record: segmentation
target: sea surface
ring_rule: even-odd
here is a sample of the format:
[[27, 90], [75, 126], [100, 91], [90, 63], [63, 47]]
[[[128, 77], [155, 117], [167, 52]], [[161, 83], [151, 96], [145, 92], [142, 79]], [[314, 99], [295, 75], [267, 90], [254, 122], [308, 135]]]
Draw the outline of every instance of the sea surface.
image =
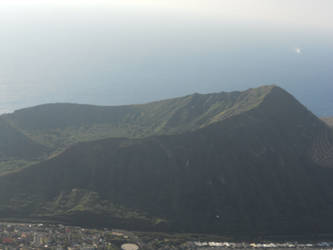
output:
[[68, 102], [103, 105], [116, 105], [140, 103], [198, 93], [241, 90], [262, 85], [277, 84], [290, 92], [318, 116], [333, 116], [333, 33], [331, 29], [321, 29], [310, 26], [300, 26], [289, 24], [227, 19], [221, 17], [193, 15], [189, 13], [170, 9], [160, 12], [131, 8], [125, 9], [89, 7], [90, 8], [69, 8], [35, 4], [25, 5], [19, 0], [20, 4], [0, 6], [0, 113], [11, 112], [17, 109], [50, 102]]

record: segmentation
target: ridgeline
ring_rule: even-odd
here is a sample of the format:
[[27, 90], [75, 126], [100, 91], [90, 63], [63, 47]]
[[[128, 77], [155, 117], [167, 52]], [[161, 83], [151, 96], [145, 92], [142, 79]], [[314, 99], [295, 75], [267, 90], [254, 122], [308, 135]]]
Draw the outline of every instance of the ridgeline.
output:
[[[146, 104], [110, 107], [70, 104], [49, 104], [21, 110], [0, 117], [7, 126], [0, 126], [0, 136], [3, 129], [9, 129], [18, 142], [17, 147], [29, 148], [29, 152], [16, 151], [14, 144], [8, 149], [1, 151], [4, 161], [14, 166], [10, 171], [6, 170], [0, 178], [0, 214], [1, 218], [41, 219], [85, 225], [98, 225], [138, 230], [260, 235], [265, 234], [296, 234], [333, 233], [333, 181], [333, 131], [287, 92], [277, 86], [264, 86], [240, 92], [194, 95]], [[26, 165], [14, 165], [25, 160]]]

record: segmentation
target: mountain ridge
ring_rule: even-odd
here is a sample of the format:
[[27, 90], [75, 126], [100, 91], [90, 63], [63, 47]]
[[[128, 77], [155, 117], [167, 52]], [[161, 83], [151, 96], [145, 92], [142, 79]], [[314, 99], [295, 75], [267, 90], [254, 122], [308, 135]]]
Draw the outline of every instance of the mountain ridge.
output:
[[[220, 233], [253, 233], [257, 234], [278, 233], [321, 233], [333, 231], [331, 210], [333, 206], [333, 185], [331, 181], [333, 174], [333, 165], [329, 158], [323, 158], [332, 144], [333, 135], [331, 129], [310, 112], [291, 95], [278, 87], [270, 87], [263, 90], [264, 95], [258, 94], [262, 99], [246, 111], [239, 112], [200, 128], [179, 133], [147, 136], [140, 138], [108, 138], [101, 140], [81, 142], [70, 147], [62, 153], [52, 158], [17, 172], [0, 177], [0, 215], [29, 218], [29, 217], [50, 218], [64, 222], [88, 224], [92, 222], [96, 224], [144, 230], [157, 230]], [[319, 150], [314, 152], [313, 147], [320, 144]], [[327, 138], [322, 145], [322, 138]]]
[[[51, 119], [51, 114], [58, 112], [65, 112], [66, 118], [72, 118], [68, 115], [74, 115], [70, 111], [76, 108], [88, 109], [96, 109], [92, 111], [97, 113], [98, 109], [114, 112], [112, 115], [116, 114], [116, 117], [104, 117], [99, 114], [93, 119], [89, 116], [85, 121], [83, 116], [78, 122], [83, 123], [87, 122], [88, 118], [90, 120], [107, 119], [117, 119], [121, 109], [125, 109], [125, 113], [137, 109], [134, 111], [140, 112], [144, 111], [143, 109], [148, 106], [148, 111], [154, 111], [154, 109], [159, 111], [159, 104], [175, 104], [170, 108], [172, 109], [176, 108], [179, 103], [187, 105], [194, 104], [193, 100], [201, 99], [204, 101], [215, 98], [215, 102], [224, 99], [230, 99], [236, 103], [235, 97], [250, 95], [252, 91], [255, 95], [258, 92], [265, 92], [262, 94], [266, 94], [270, 89], [277, 88], [274, 84], [261, 87], [242, 91], [225, 92], [206, 94], [194, 94], [182, 97], [174, 98], [158, 101], [142, 104], [114, 106], [103, 106], [80, 104], [74, 104], [62, 103], [38, 105], [38, 106], [18, 110], [10, 114], [3, 115], [3, 117], [11, 121], [18, 121], [19, 126], [22, 115], [24, 119], [27, 116], [32, 116], [31, 119], [35, 119], [34, 114], [45, 116], [45, 122], [49, 122], [50, 118], [53, 123], [60, 122], [57, 126], [58, 128], [66, 124], [60, 124], [66, 122], [66, 119], [56, 120]], [[22, 127], [35, 128], [32, 120], [31, 120]], [[208, 107], [212, 106], [210, 102]], [[41, 129], [43, 127], [38, 127], [36, 128]], [[83, 115], [79, 113], [77, 116]], [[36, 126], [40, 124], [34, 124]]]
[[196, 94], [170, 99], [143, 104], [119, 106], [103, 106], [72, 104], [47, 104], [15, 111], [14, 113], [0, 116], [5, 121], [13, 128], [33, 142], [49, 149], [51, 155], [57, 154], [69, 146], [81, 141], [86, 141], [116, 137], [142, 138], [146, 136], [168, 134], [176, 134], [201, 128], [226, 117], [251, 108], [251, 105], [257, 105], [261, 100], [274, 86], [264, 86], [264, 87], [243, 91], [225, 92], [209, 94]]

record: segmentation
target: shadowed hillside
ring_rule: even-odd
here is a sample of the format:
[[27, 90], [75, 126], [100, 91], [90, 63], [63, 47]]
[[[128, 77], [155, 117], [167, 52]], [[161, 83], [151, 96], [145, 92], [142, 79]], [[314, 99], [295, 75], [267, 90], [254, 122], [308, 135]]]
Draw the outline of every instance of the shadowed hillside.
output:
[[0, 160], [4, 161], [16, 158], [28, 160], [41, 156], [43, 154], [47, 153], [47, 147], [44, 146], [31, 139], [18, 129], [12, 126], [4, 119], [0, 117]]
[[[333, 164], [330, 157], [333, 139], [332, 131], [327, 125], [316, 117], [289, 94], [278, 87], [264, 87], [260, 89], [221, 95], [243, 102], [228, 102], [233, 104], [224, 111], [218, 112], [213, 108], [206, 107], [204, 112], [191, 113], [188, 109], [197, 102], [202, 106], [202, 101], [197, 101], [203, 96], [197, 95], [187, 97], [185, 108], [173, 112], [174, 120], [169, 118], [162, 128], [174, 128], [182, 124], [191, 129], [175, 134], [155, 135], [142, 138], [112, 138], [76, 144], [58, 156], [15, 173], [0, 177], [0, 209], [2, 217], [28, 218], [33, 217], [83, 224], [89, 224], [147, 230], [191, 231], [213, 233], [280, 234], [332, 233], [333, 229], [331, 212], [333, 207]], [[207, 95], [212, 98], [216, 95]]]

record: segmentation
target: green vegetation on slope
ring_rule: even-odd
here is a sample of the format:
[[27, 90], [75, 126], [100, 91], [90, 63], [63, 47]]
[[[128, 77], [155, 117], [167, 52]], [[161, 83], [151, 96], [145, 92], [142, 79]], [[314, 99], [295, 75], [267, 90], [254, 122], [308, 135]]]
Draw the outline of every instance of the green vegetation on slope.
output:
[[44, 160], [60, 153], [68, 147], [78, 142], [118, 137], [141, 138], [152, 135], [173, 134], [178, 134], [188, 131], [193, 131], [213, 123], [241, 113], [256, 107], [275, 86], [266, 86], [241, 92], [206, 94], [197, 94], [145, 104], [121, 106], [101, 106], [70, 104], [48, 104], [20, 110], [1, 116], [0, 125], [0, 157], [0, 173], [25, 167], [38, 160]]
[[50, 151], [49, 148], [37, 142], [33, 139], [28, 136], [23, 132], [19, 129], [15, 128], [2, 117], [0, 117], [0, 175], [9, 172], [26, 167], [41, 160], [46, 158]]
[[[0, 212], [1, 216], [20, 217], [37, 217], [70, 222], [137, 229], [216, 233], [278, 234], [285, 233], [312, 233], [332, 232], [333, 185], [331, 180], [333, 176], [333, 162], [316, 160], [327, 153], [333, 142], [333, 133], [327, 126], [287, 93], [279, 88], [264, 89], [254, 91], [256, 98], [247, 93], [247, 99], [241, 98], [246, 105], [235, 102], [240, 110], [229, 111], [233, 114], [214, 120], [217, 115], [209, 115], [209, 120], [201, 123], [183, 110], [194, 124], [208, 124], [194, 130], [175, 134], [158, 135], [141, 138], [112, 138], [76, 144], [53, 158], [17, 172], [0, 177]], [[239, 99], [241, 94], [234, 93]], [[321, 145], [318, 151], [315, 145]]]
[[17, 157], [23, 159], [30, 159], [35, 158], [47, 152], [47, 148], [38, 143], [27, 136], [20, 130], [14, 127], [9, 123], [2, 117], [0, 117], [0, 160], [6, 160]]
[[16, 111], [12, 114], [8, 114], [3, 116], [12, 126], [18, 128], [25, 133], [41, 143], [55, 148], [65, 146], [79, 141], [83, 141], [101, 139], [109, 137], [127, 137], [138, 138], [158, 134], [172, 134], [195, 130], [216, 121], [222, 120], [228, 117], [248, 110], [254, 107], [260, 103], [273, 86], [265, 86], [257, 89], [252, 89], [242, 92], [234, 92], [228, 93], [224, 92], [213, 94], [198, 94], [140, 105], [116, 106], [112, 107], [72, 104], [48, 104]]

